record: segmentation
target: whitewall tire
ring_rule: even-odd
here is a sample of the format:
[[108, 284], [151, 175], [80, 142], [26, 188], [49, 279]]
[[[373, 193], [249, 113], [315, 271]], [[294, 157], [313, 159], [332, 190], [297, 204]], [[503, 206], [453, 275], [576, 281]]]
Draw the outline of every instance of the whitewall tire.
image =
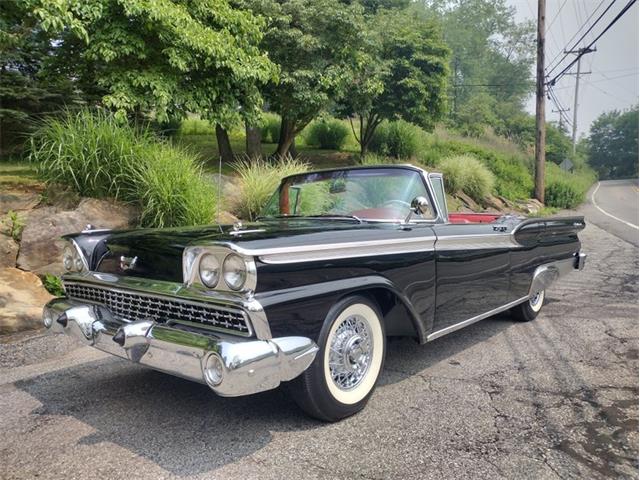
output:
[[383, 320], [378, 308], [369, 298], [357, 295], [345, 298], [335, 304], [328, 313], [319, 336], [318, 343], [320, 350], [311, 366], [299, 377], [290, 383], [290, 390], [299, 406], [311, 416], [326, 421], [336, 421], [356, 413], [364, 407], [374, 390], [384, 363], [386, 348], [386, 340]]
[[545, 290], [540, 290], [529, 297], [528, 300], [511, 309], [511, 316], [518, 321], [527, 322], [535, 319], [543, 307], [545, 298]]

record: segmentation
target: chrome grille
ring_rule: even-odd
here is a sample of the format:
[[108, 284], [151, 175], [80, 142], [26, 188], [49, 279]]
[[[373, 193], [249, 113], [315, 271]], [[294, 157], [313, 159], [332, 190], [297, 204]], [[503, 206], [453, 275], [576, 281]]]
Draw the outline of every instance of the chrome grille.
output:
[[70, 298], [88, 301], [104, 305], [117, 316], [131, 321], [146, 320], [151, 319], [160, 323], [164, 323], [172, 321], [189, 322], [231, 331], [238, 334], [249, 335], [250, 331], [245, 313], [240, 310], [236, 310], [204, 303], [185, 301], [175, 298], [159, 297], [134, 291], [115, 290], [91, 285], [65, 282], [65, 291]]

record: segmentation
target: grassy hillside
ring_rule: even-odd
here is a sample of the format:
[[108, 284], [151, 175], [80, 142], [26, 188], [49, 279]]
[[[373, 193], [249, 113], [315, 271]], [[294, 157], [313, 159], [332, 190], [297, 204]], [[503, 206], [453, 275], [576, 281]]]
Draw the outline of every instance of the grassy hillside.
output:
[[[533, 151], [488, 130], [478, 137], [468, 137], [440, 125], [432, 132], [427, 132], [413, 125], [402, 122], [381, 125], [371, 146], [372, 153], [365, 163], [412, 163], [434, 171], [446, 171], [449, 178], [449, 195], [456, 195], [453, 189], [463, 185], [470, 185], [468, 190], [461, 190], [473, 198], [477, 193], [477, 182], [469, 178], [469, 171], [477, 172], [478, 180], [487, 184], [486, 178], [490, 175], [490, 193], [514, 201], [533, 197]], [[310, 124], [295, 140], [299, 158], [314, 168], [328, 168], [360, 163], [359, 147], [348, 121], [323, 118]], [[547, 204], [552, 207], [572, 208], [581, 202], [587, 189], [595, 179], [594, 173], [585, 167], [572, 174], [561, 171], [557, 165], [549, 163], [547, 170]], [[183, 123], [174, 141], [192, 149], [200, 155], [207, 171], [218, 171], [218, 152], [214, 129], [205, 121], [190, 118]], [[328, 122], [341, 122], [344, 126], [345, 137], [339, 150], [319, 148], [317, 131]], [[276, 145], [271, 142], [277, 131], [278, 119], [271, 116], [263, 127], [263, 137], [269, 142], [262, 144], [263, 155], [274, 153]], [[236, 156], [241, 157], [245, 154], [245, 143], [244, 130], [238, 128], [228, 132]], [[223, 164], [222, 173], [234, 175], [232, 166]], [[452, 157], [457, 158], [458, 168], [451, 169]], [[450, 177], [465, 173], [466, 180]], [[464, 161], [469, 163], [466, 169]]]

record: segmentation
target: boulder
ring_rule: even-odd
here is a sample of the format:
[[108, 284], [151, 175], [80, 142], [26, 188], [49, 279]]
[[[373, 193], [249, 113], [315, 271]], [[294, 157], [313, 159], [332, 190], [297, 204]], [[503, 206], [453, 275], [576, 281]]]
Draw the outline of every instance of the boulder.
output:
[[484, 197], [484, 202], [487, 207], [496, 210], [500, 212], [504, 210], [505, 210], [506, 206], [501, 200], [500, 198], [491, 195], [485, 198]]
[[41, 196], [38, 192], [30, 191], [11, 190], [0, 192], [0, 215], [4, 215], [10, 211], [21, 211], [30, 210], [36, 207], [41, 202]]
[[533, 215], [537, 214], [544, 206], [543, 204], [536, 199], [530, 199], [519, 202], [519, 206], [526, 214]]
[[138, 215], [137, 210], [130, 206], [105, 200], [89, 198], [82, 200], [77, 209], [70, 211], [59, 211], [54, 207], [47, 207], [35, 210], [29, 213], [22, 235], [17, 263], [18, 268], [42, 274], [47, 273], [58, 274], [62, 273], [61, 257], [65, 242], [60, 239], [62, 235], [82, 231], [89, 223], [96, 228], [123, 229], [134, 225]]
[[462, 201], [464, 205], [472, 211], [475, 212], [482, 210], [480, 206], [470, 197], [460, 190], [459, 192], [457, 192], [455, 196]]
[[7, 235], [0, 234], [0, 268], [9, 267], [15, 267], [19, 248], [18, 243], [11, 237]]
[[23, 271], [16, 268], [1, 268], [0, 273], [0, 334], [12, 333], [30, 329], [36, 329], [42, 326], [41, 320], [42, 308], [53, 297], [46, 291], [38, 277], [32, 273]]

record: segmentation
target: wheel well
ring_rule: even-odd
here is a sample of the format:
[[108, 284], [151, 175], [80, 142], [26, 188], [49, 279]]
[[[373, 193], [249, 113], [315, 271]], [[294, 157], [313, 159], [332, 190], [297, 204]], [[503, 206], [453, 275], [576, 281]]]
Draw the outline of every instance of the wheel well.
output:
[[411, 314], [405, 305], [395, 293], [385, 288], [370, 288], [356, 293], [366, 296], [378, 306], [383, 316], [385, 331], [387, 336], [401, 336], [418, 337], [412, 318]]

